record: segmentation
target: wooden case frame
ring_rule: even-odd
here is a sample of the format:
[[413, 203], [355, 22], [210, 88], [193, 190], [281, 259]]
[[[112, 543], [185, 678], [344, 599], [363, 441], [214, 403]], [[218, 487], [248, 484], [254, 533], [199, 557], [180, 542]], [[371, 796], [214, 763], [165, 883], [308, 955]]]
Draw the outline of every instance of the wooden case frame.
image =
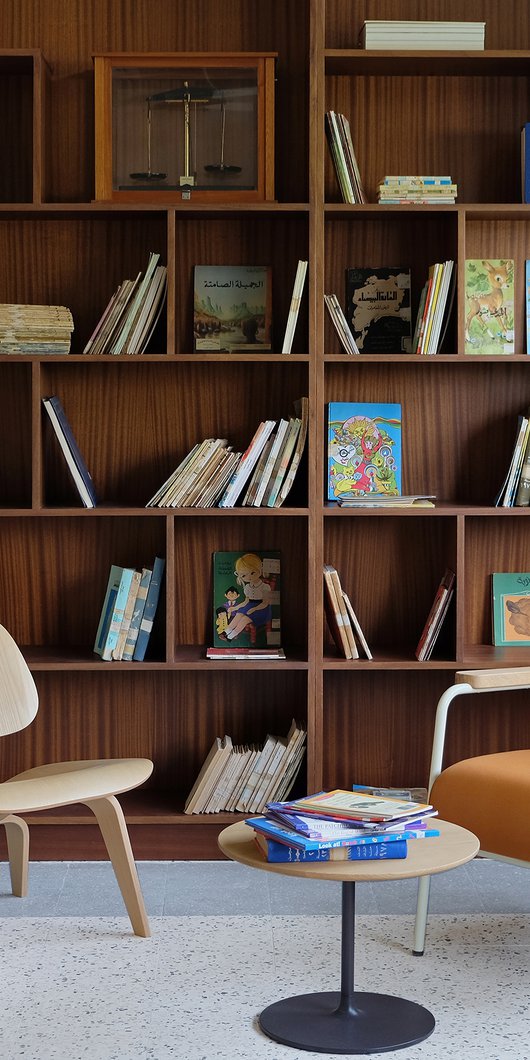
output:
[[[185, 201], [196, 202], [274, 202], [274, 89], [277, 52], [259, 53], [208, 53], [138, 53], [126, 52], [94, 54], [95, 100], [95, 200], [107, 202], [152, 202], [169, 203]], [[113, 159], [113, 74], [118, 69], [158, 71], [167, 68], [174, 69], [177, 76], [180, 69], [214, 70], [219, 69], [234, 71], [234, 75], [245, 69], [256, 70], [257, 124], [256, 136], [257, 150], [255, 187], [230, 189], [171, 188], [119, 189], [114, 186]]]

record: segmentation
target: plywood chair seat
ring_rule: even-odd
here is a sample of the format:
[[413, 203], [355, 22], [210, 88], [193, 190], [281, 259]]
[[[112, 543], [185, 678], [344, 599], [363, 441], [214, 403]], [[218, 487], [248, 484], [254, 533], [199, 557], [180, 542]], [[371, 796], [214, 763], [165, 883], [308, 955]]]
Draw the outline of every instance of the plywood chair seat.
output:
[[[145, 782], [153, 770], [153, 764], [149, 759], [122, 758], [116, 759], [42, 764], [24, 771], [0, 784], [0, 824], [5, 826], [13, 894], [22, 897], [27, 893], [29, 853], [29, 827], [21, 814], [81, 803], [89, 807], [94, 814], [101, 831], [135, 934], [144, 937], [150, 936], [149, 925], [124, 815], [116, 796]], [[35, 682], [20, 650], [7, 630], [0, 625], [0, 736], [17, 732], [29, 725], [37, 714], [39, 703]]]
[[[499, 693], [498, 706], [502, 711], [502, 692], [530, 689], [530, 666], [516, 669], [495, 669], [458, 672], [452, 685], [443, 693], [437, 705], [428, 788], [428, 797], [442, 819], [466, 828], [478, 837], [480, 844], [479, 855], [530, 867], [530, 749], [511, 750], [469, 758], [442, 768], [449, 708], [458, 697], [461, 710], [465, 707], [466, 699], [460, 702], [460, 698], [483, 693]], [[424, 953], [430, 880], [427, 875], [419, 880], [413, 952], [418, 956]]]

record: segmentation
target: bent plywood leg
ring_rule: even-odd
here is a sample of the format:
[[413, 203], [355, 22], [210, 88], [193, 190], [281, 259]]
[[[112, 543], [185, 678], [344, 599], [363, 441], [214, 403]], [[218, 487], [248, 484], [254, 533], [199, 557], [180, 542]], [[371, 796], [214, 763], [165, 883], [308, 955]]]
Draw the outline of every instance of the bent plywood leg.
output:
[[85, 803], [94, 813], [99, 824], [130, 919], [135, 934], [142, 937], [150, 937], [150, 929], [126, 824], [120, 804], [114, 796], [103, 797]]
[[29, 829], [24, 819], [14, 815], [7, 815], [0, 823], [5, 827], [9, 862], [12, 893], [16, 896], [24, 898], [27, 894], [29, 853]]

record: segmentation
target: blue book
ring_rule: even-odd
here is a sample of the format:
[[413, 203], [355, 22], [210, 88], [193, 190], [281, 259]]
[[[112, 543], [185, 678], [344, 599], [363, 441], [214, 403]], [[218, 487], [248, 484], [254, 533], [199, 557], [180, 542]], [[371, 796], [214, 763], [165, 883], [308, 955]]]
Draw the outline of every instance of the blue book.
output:
[[97, 497], [91, 476], [89, 472], [59, 398], [55, 396], [50, 396], [42, 399], [58, 442], [62, 451], [71, 476], [85, 507], [90, 508], [97, 507]]
[[254, 829], [254, 831], [270, 839], [304, 851], [311, 851], [353, 846], [368, 846], [384, 844], [390, 844], [417, 838], [419, 833], [423, 836], [439, 835], [439, 831], [435, 829], [430, 830], [405, 829], [398, 831], [356, 834], [356, 830], [351, 829], [349, 835], [321, 838], [312, 838], [302, 835], [283, 825], [266, 817], [261, 816], [246, 819], [245, 823]]
[[332, 501], [344, 496], [387, 495], [402, 495], [402, 424], [401, 405], [396, 403], [330, 402], [327, 407], [327, 499]]
[[268, 838], [256, 832], [256, 838], [258, 845], [270, 863], [320, 862], [346, 860], [358, 861], [403, 859], [407, 857], [408, 850], [406, 841], [368, 845], [355, 845], [339, 848], [325, 848], [314, 850], [302, 850]]
[[126, 638], [125, 644], [122, 656], [122, 661], [132, 661], [136, 644], [138, 637], [147, 599], [147, 595], [153, 571], [149, 568], [142, 568], [140, 583], [134, 604], [134, 608]]
[[133, 657], [134, 661], [143, 661], [152, 629], [159, 599], [162, 580], [165, 564], [165, 560], [159, 556], [154, 561], [153, 568], [137, 639]]
[[96, 635], [94, 650], [105, 661], [111, 661], [113, 651], [116, 647], [126, 604], [134, 573], [134, 569], [112, 565], [107, 586], [104, 602]]
[[530, 122], [523, 125], [521, 131], [521, 181], [522, 203], [530, 203]]

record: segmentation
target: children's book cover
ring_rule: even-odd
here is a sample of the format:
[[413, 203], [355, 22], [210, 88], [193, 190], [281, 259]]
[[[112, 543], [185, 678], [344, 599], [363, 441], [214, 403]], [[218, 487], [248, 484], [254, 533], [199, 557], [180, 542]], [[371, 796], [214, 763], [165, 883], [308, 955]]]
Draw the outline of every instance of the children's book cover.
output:
[[514, 261], [510, 259], [467, 259], [465, 265], [465, 354], [514, 354]]
[[346, 317], [360, 353], [410, 353], [412, 337], [411, 330], [411, 305], [410, 301], [411, 275], [409, 268], [393, 267], [361, 268], [346, 268]]
[[402, 464], [402, 422], [401, 405], [396, 403], [331, 402], [328, 406], [327, 449], [327, 498], [332, 501], [349, 494], [358, 496], [368, 494], [400, 495], [402, 490], [401, 474]]
[[194, 271], [194, 351], [233, 352], [244, 351], [265, 352], [271, 350], [272, 314], [272, 275], [270, 267], [256, 265], [230, 266], [196, 265]]
[[530, 646], [530, 572], [525, 573], [493, 573], [492, 581], [493, 642], [495, 646]]
[[213, 600], [214, 614], [213, 645], [217, 647], [250, 648], [281, 647], [281, 611], [280, 607], [281, 575], [281, 560], [279, 551], [244, 550], [231, 552], [214, 552], [213, 557]]

